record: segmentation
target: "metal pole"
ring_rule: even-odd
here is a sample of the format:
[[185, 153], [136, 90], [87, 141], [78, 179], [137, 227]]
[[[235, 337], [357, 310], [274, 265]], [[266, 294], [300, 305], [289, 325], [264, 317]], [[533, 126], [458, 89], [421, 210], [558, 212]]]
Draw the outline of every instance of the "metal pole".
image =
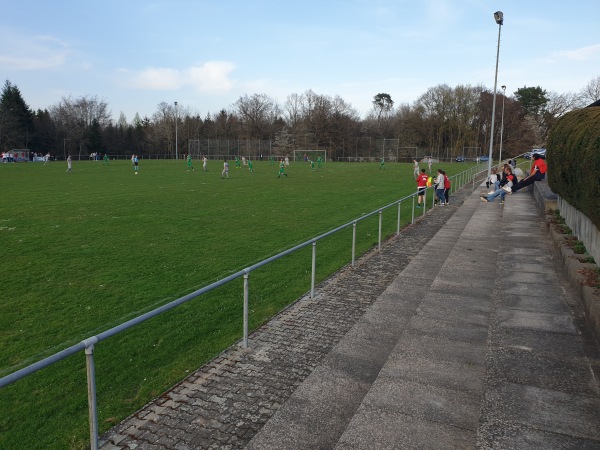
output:
[[499, 164], [502, 164], [502, 156], [503, 136], [503, 132], [504, 112], [504, 107], [505, 93], [506, 87], [507, 86], [503, 85], [501, 87], [503, 91], [502, 104], [501, 124], [500, 137], [499, 158]]
[[378, 251], [382, 250], [381, 249], [382, 233], [382, 210], [379, 210], [379, 218], [378, 237]]
[[415, 216], [415, 195], [413, 195], [412, 198], [412, 211], [411, 224], [414, 224]]
[[356, 241], [356, 227], [357, 223], [355, 220], [353, 223], [352, 246], [352, 267], [355, 267], [355, 259]]
[[427, 189], [426, 187], [424, 193], [423, 210], [422, 215], [424, 216], [426, 212], [427, 196]]
[[401, 200], [398, 204], [398, 210], [397, 227], [397, 233], [395, 234], [399, 235], [400, 234], [401, 220]]
[[311, 290], [310, 299], [314, 299], [315, 280], [316, 276], [316, 241], [313, 241], [312, 246], [312, 258], [311, 279]]
[[95, 338], [91, 338], [92, 343], [85, 349], [86, 361], [87, 382], [88, 396], [89, 423], [90, 433], [90, 446], [91, 450], [98, 450], [99, 446], [98, 437], [98, 419], [97, 415], [96, 392], [95, 370], [94, 357], [93, 355], [94, 351], [94, 344], [96, 340]]
[[243, 276], [244, 295], [243, 304], [243, 348], [248, 348], [248, 323], [249, 301], [249, 272], [246, 272]]
[[498, 36], [497, 51], [496, 64], [494, 84], [493, 107], [492, 106], [491, 134], [490, 140], [489, 151], [488, 169], [487, 174], [488, 181], [491, 175], [492, 159], [494, 132], [495, 113], [496, 105], [497, 76], [498, 76], [499, 53], [501, 32], [502, 22], [497, 24], [499, 25]]
[[175, 108], [175, 133], [176, 131], [175, 141], [176, 147], [175, 145], [176, 155], [176, 160], [178, 160], [178, 126], [177, 121], [178, 123], [177, 110], [177, 102], [174, 102]]

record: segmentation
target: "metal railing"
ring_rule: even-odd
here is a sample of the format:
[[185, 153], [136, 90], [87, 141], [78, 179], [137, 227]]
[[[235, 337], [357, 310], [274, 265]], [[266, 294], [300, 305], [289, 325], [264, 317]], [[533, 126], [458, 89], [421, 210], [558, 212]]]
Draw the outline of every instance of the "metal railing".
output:
[[[375, 215], [379, 215], [377, 251], [380, 251], [383, 238], [382, 224], [384, 211], [397, 205], [397, 220], [396, 235], [400, 235], [401, 225], [401, 210], [403, 202], [412, 201], [410, 224], [417, 220], [415, 206], [416, 192], [410, 195], [400, 199], [351, 221], [228, 276], [220, 280], [173, 301], [82, 341], [39, 361], [5, 376], [0, 379], [0, 388], [4, 387], [81, 351], [85, 352], [86, 362], [90, 439], [91, 450], [98, 450], [98, 422], [96, 398], [96, 382], [94, 352], [96, 344], [165, 312], [175, 308], [195, 298], [222, 286], [238, 278], [243, 278], [243, 331], [242, 344], [243, 348], [248, 348], [249, 280], [251, 272], [294, 252], [310, 245], [312, 251], [310, 299], [314, 298], [316, 278], [316, 258], [317, 243], [323, 239], [347, 228], [352, 227], [352, 250], [351, 265], [355, 268], [356, 254], [356, 230], [358, 223]], [[451, 183], [450, 194], [470, 183], [475, 188], [476, 179], [481, 177], [487, 169], [485, 164], [479, 164], [451, 177]], [[426, 187], [421, 217], [426, 214], [428, 201], [434, 207], [435, 197], [435, 190], [431, 187]], [[427, 199], [431, 191], [431, 200]]]

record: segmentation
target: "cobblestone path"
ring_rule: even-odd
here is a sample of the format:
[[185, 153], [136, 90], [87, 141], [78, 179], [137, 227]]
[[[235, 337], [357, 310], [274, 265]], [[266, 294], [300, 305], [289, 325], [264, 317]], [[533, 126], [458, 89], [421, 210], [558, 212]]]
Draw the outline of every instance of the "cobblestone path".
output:
[[443, 225], [467, 196], [466, 188], [454, 194], [450, 205], [429, 211], [418, 223], [403, 230], [399, 237], [388, 240], [378, 253], [375, 249], [358, 260], [355, 268], [346, 267], [318, 286], [313, 300], [307, 296], [300, 299], [250, 336], [248, 350], [233, 346], [175, 386], [159, 398], [101, 436], [101, 448], [105, 450], [122, 449], [242, 449], [313, 370], [321, 360], [355, 323], [409, 262]]

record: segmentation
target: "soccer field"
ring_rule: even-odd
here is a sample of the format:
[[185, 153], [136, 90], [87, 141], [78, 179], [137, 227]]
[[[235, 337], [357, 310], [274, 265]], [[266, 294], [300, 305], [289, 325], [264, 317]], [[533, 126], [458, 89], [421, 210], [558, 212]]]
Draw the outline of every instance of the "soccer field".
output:
[[[0, 164], [2, 261], [2, 290], [0, 308], [0, 377], [125, 321], [416, 191], [411, 164], [388, 163], [382, 171], [377, 164], [330, 163], [313, 172], [307, 163], [295, 162], [287, 169], [288, 178], [277, 178], [278, 167], [265, 161], [254, 162], [254, 173], [230, 163], [230, 179], [221, 179], [222, 161], [209, 161], [206, 174], [197, 160], [195, 172], [188, 172], [184, 161], [140, 160], [140, 172], [136, 176], [129, 161], [73, 162], [73, 173], [65, 173], [66, 163]], [[242, 283], [240, 279], [97, 345], [96, 362], [100, 427], [103, 432], [240, 338], [242, 330]], [[88, 432], [84, 356], [79, 354], [0, 390], [0, 448], [85, 448]], [[254, 329], [310, 288], [310, 248], [304, 249], [251, 273], [250, 326]], [[351, 228], [318, 243], [317, 278], [322, 280], [351, 260]], [[378, 217], [359, 223], [357, 237], [357, 251], [364, 252], [377, 243]], [[396, 231], [396, 208], [384, 214], [384, 234], [389, 235]], [[469, 166], [464, 164], [443, 165], [449, 176]], [[403, 210], [404, 223], [410, 219], [409, 204]]]

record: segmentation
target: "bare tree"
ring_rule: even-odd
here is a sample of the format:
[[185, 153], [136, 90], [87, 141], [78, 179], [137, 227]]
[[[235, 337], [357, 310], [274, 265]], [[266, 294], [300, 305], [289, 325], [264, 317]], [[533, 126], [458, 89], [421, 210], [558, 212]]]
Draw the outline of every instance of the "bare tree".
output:
[[259, 139], [263, 138], [265, 134], [268, 134], [270, 124], [271, 124], [280, 111], [276, 102], [265, 94], [254, 94], [251, 96], [246, 95], [239, 98], [235, 104], [241, 122], [245, 137]]
[[600, 99], [600, 75], [590, 81], [582, 90], [580, 94], [582, 100], [586, 105], [594, 102]]
[[51, 107], [49, 111], [52, 118], [55, 122], [62, 135], [67, 139], [71, 140], [81, 151], [85, 142], [87, 133], [95, 122], [102, 129], [111, 123], [111, 114], [108, 108], [108, 104], [104, 100], [100, 100], [97, 96], [84, 96], [74, 99], [70, 97], [64, 97], [55, 105]]

